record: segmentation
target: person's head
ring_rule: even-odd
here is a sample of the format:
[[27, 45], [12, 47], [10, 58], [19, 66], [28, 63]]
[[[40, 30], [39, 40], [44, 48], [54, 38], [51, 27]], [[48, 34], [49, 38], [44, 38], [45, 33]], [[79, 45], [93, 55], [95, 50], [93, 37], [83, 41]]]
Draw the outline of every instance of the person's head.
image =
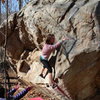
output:
[[55, 40], [55, 38], [54, 34], [48, 34], [47, 38], [46, 39], [46, 44], [54, 44]]
[[5, 89], [2, 87], [0, 87], [0, 98], [4, 98], [5, 93]]

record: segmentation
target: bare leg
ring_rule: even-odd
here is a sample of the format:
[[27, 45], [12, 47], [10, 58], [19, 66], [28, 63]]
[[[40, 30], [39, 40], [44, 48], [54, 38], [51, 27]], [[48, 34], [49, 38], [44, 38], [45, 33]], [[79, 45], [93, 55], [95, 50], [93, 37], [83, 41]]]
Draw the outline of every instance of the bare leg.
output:
[[45, 69], [44, 67], [43, 67], [41, 73], [42, 75]]
[[52, 74], [53, 73], [48, 73], [49, 79], [49, 80], [50, 87], [51, 85], [53, 89], [54, 88], [58, 85], [53, 81]]
[[47, 74], [48, 69], [43, 67], [40, 75], [42, 78], [45, 78]]
[[43, 67], [40, 75], [38, 76], [42, 76], [40, 77], [44, 78], [43, 75], [43, 71], [44, 73], [45, 68]]
[[46, 77], [48, 73], [48, 69], [46, 68], [45, 67], [45, 72], [43, 76], [44, 76], [44, 79]]
[[48, 73], [49, 79], [49, 84], [53, 84], [54, 82], [52, 77], [52, 73]]

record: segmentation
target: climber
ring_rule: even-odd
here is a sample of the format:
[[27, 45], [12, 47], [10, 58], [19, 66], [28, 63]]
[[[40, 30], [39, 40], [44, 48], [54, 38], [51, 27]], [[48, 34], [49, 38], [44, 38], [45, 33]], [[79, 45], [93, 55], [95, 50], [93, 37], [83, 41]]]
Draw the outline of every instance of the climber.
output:
[[[28, 91], [32, 89], [32, 86], [30, 86], [25, 89], [19, 93], [15, 96], [12, 95], [16, 92], [17, 89], [18, 91], [19, 85], [18, 85], [16, 86], [8, 92], [6, 93], [8, 94], [6, 94], [5, 93], [5, 87], [4, 89], [1, 85], [0, 88], [0, 100], [14, 100], [19, 100], [24, 96], [26, 95]], [[7, 96], [7, 99], [5, 97], [5, 95], [8, 95]]]
[[40, 76], [43, 78], [45, 78], [46, 74], [44, 77], [44, 74], [43, 74], [46, 69], [48, 71], [49, 81], [50, 86], [54, 86], [55, 84], [54, 80], [53, 82], [52, 73], [52, 68], [49, 63], [48, 59], [51, 53], [52, 52], [61, 45], [63, 41], [68, 39], [69, 38], [64, 38], [56, 43], [57, 44], [54, 44], [55, 40], [55, 36], [52, 34], [48, 34], [47, 38], [46, 39], [44, 47], [43, 45], [42, 54], [40, 56], [40, 61], [42, 62], [43, 66]]

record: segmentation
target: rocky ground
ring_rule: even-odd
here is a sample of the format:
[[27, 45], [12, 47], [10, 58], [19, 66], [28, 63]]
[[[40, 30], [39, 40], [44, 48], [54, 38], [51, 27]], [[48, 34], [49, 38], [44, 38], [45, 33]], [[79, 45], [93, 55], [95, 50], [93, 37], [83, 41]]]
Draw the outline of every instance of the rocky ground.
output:
[[[18, 91], [16, 92], [19, 92], [28, 86], [33, 86], [33, 88], [20, 100], [29, 100], [29, 98], [41, 97], [41, 98], [45, 100], [70, 100], [66, 98], [67, 99], [62, 98], [64, 99], [61, 98], [63, 97], [60, 97], [60, 94], [57, 98], [57, 94], [56, 96], [54, 92], [53, 94], [50, 90], [50, 88], [47, 88], [46, 85], [42, 84], [43, 83], [39, 84], [33, 84], [29, 82], [19, 79], [20, 87]], [[88, 98], [86, 99], [83, 100], [100, 100], [100, 91], [97, 91], [96, 95]]]
[[42, 84], [37, 84], [37, 85], [21, 80], [19, 80], [20, 86], [19, 91], [18, 92], [22, 90], [24, 88], [28, 86], [33, 86], [33, 88], [20, 100], [28, 100], [30, 98], [40, 97], [44, 99], [45, 100], [59, 100], [56, 96], [55, 98], [55, 94], [51, 93], [50, 90], [49, 91], [46, 87], [46, 85]]
[[[29, 100], [29, 98], [41, 97], [42, 98], [45, 100], [70, 100], [66, 98], [65, 99], [63, 95], [59, 94], [59, 95], [55, 93], [58, 92], [54, 89], [53, 89], [50, 87], [46, 88], [48, 87], [43, 83], [40, 83], [34, 84], [30, 82], [28, 82], [22, 79], [18, 78], [19, 79], [14, 80], [16, 79], [10, 81], [10, 83], [16, 83], [16, 84], [19, 83], [20, 84], [20, 88], [18, 90], [15, 94], [15, 95], [19, 92], [23, 90], [25, 88], [29, 86], [33, 86], [33, 88], [20, 100]], [[100, 100], [100, 91], [98, 90], [94, 96], [90, 96], [89, 98], [83, 100]], [[3, 79], [0, 79], [0, 82], [3, 82]], [[16, 85], [14, 84], [15, 85], [11, 85], [12, 88]], [[0, 74], [1, 77], [3, 75], [1, 74]]]

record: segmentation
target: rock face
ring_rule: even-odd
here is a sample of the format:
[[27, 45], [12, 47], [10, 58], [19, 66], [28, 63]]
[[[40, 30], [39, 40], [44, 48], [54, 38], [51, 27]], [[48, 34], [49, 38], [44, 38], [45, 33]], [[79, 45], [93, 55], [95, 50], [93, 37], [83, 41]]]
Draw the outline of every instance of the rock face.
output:
[[31, 82], [36, 83], [47, 82], [48, 80], [48, 75], [45, 80], [40, 78], [39, 75], [41, 71], [42, 67], [42, 65], [39, 60], [39, 55], [41, 54], [41, 50], [44, 43], [45, 38], [47, 34], [51, 33], [55, 35], [57, 41], [61, 39], [64, 36], [68, 36], [69, 40], [65, 41], [59, 49], [55, 51], [55, 54], [52, 54], [50, 60], [51, 64], [53, 67], [53, 74], [54, 78], [58, 78], [60, 86], [62, 83], [67, 92], [68, 91], [71, 96], [73, 100], [91, 100], [90, 98], [93, 96], [97, 95], [100, 88], [100, 80], [99, 82], [100, 76], [100, 1], [98, 0], [31, 0], [25, 7], [21, 9], [21, 11], [10, 16], [8, 20], [8, 30], [6, 29], [7, 25], [5, 20], [0, 27], [0, 45], [2, 46], [4, 43], [4, 34], [7, 34], [7, 53], [9, 61], [16, 67], [19, 76], [24, 79]]

